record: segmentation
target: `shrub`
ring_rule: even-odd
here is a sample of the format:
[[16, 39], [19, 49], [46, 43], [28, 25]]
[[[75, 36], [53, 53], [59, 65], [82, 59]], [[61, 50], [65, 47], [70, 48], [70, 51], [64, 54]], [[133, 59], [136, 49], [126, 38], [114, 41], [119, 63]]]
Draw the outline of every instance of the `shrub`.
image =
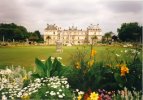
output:
[[45, 62], [44, 64], [42, 61], [37, 58], [35, 59], [36, 69], [36, 70], [32, 76], [35, 78], [45, 77], [58, 76], [62, 76], [62, 75], [64, 72], [63, 68], [64, 69], [63, 67], [65, 66], [63, 65], [62, 64], [56, 57], [53, 61], [50, 56]]
[[[107, 57], [104, 57], [104, 60], [100, 62], [97, 62], [96, 59], [96, 52], [95, 50], [91, 50], [90, 58], [84, 59], [87, 55], [86, 55], [85, 51], [82, 51], [78, 50], [76, 54], [75, 52], [76, 57], [75, 60], [72, 61], [72, 70], [70, 76], [68, 76], [69, 83], [71, 86], [71, 87], [75, 89], [78, 88], [79, 90], [86, 91], [89, 89], [96, 91], [99, 89], [104, 89], [108, 91], [114, 91], [121, 90], [125, 87], [127, 87], [131, 92], [134, 89], [138, 91], [142, 90], [141, 89], [141, 72], [142, 64], [141, 59], [139, 53], [142, 52], [136, 49], [129, 49], [120, 52], [115, 50], [113, 51], [111, 51], [107, 49]], [[115, 60], [111, 60], [110, 58], [114, 59]], [[77, 54], [78, 52], [78, 56]]]

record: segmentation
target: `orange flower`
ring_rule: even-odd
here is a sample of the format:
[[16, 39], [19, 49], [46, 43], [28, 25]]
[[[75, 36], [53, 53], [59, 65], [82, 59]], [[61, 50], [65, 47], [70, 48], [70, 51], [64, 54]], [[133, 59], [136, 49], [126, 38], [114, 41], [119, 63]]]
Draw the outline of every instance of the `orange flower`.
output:
[[84, 96], [84, 100], [89, 100], [90, 98], [88, 93], [85, 93]]
[[91, 52], [90, 56], [93, 57], [95, 56], [96, 52], [96, 51], [92, 49]]
[[126, 73], [130, 73], [129, 72], [128, 66], [127, 68], [125, 64], [124, 63], [121, 67], [121, 76], [125, 76]]
[[88, 91], [84, 94], [84, 96], [83, 100], [90, 100], [90, 95], [92, 92], [92, 91], [89, 87]]

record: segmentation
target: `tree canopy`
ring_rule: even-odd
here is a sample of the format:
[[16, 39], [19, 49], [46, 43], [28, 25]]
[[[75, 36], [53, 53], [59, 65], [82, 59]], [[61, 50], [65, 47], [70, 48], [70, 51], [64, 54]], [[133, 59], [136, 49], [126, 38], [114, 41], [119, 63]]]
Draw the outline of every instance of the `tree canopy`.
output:
[[114, 35], [113, 34], [112, 38], [114, 41], [118, 41], [118, 36]]
[[105, 33], [106, 34], [102, 37], [107, 41], [111, 40], [112, 34], [115, 34], [112, 32], [109, 32]]
[[6, 41], [13, 41], [13, 39], [16, 41], [25, 41], [26, 39], [30, 39], [32, 35], [34, 39], [36, 36], [37, 38], [33, 40], [36, 41], [42, 38], [39, 31], [32, 32], [28, 32], [26, 28], [23, 26], [19, 26], [13, 23], [8, 24], [0, 23], [0, 41], [3, 41], [3, 39]]
[[1, 23], [0, 26], [0, 39], [1, 41], [3, 37], [6, 41], [12, 41], [13, 39], [18, 40], [23, 40], [27, 38], [28, 38], [28, 33], [26, 28], [22, 26], [17, 26], [17, 25], [13, 23], [9, 24], [5, 24]]
[[42, 36], [41, 36], [39, 31], [37, 30], [35, 31], [30, 33], [29, 40], [32, 41], [38, 41], [36, 42], [40, 41], [43, 41]]
[[118, 36], [120, 40], [125, 41], [134, 41], [138, 42], [142, 40], [142, 26], [141, 26], [136, 22], [132, 22], [134, 23], [123, 23], [120, 28], [117, 29], [118, 33]]

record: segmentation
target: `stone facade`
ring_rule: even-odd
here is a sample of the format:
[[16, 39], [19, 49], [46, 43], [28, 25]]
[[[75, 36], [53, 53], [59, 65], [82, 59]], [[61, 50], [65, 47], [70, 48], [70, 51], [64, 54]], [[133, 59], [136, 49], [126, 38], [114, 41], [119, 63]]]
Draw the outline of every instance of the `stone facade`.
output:
[[88, 26], [86, 30], [78, 29], [79, 28], [72, 26], [71, 28], [70, 26], [68, 30], [63, 29], [65, 30], [63, 30], [59, 27], [54, 24], [55, 25], [49, 25], [48, 23], [47, 28], [45, 28], [44, 34], [44, 38], [45, 44], [54, 45], [56, 44], [56, 41], [62, 41], [63, 45], [81, 45], [85, 43], [91, 44], [92, 43], [92, 39], [96, 34], [97, 38], [96, 41], [101, 41], [102, 37], [101, 33], [102, 34], [101, 28], [100, 30], [99, 25], [93, 25], [91, 24], [92, 25]]

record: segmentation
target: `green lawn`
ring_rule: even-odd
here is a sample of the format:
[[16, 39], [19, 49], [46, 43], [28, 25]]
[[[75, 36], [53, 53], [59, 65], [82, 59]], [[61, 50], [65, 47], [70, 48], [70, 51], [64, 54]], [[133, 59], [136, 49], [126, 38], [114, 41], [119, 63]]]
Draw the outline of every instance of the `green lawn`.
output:
[[[36, 57], [40, 59], [45, 59], [49, 57], [50, 56], [58, 57], [58, 56], [62, 57], [62, 61], [65, 65], [69, 65], [70, 64], [70, 60], [71, 54], [73, 54], [77, 49], [77, 47], [82, 50], [83, 46], [76, 46], [68, 47], [63, 47], [63, 53], [57, 53], [56, 51], [56, 47], [54, 46], [24, 46], [22, 47], [0, 47], [0, 65], [12, 65], [16, 66], [18, 65], [23, 66], [29, 68], [35, 66], [35, 63], [34, 62]], [[112, 47], [108, 46], [110, 47], [104, 46], [95, 46], [93, 47], [97, 52], [96, 59], [99, 60], [104, 60], [105, 56], [106, 52], [107, 54], [106, 50], [107, 48], [109, 49], [113, 49], [120, 50], [124, 48], [116, 47]], [[88, 52], [90, 50], [90, 46], [87, 46], [85, 47]]]

